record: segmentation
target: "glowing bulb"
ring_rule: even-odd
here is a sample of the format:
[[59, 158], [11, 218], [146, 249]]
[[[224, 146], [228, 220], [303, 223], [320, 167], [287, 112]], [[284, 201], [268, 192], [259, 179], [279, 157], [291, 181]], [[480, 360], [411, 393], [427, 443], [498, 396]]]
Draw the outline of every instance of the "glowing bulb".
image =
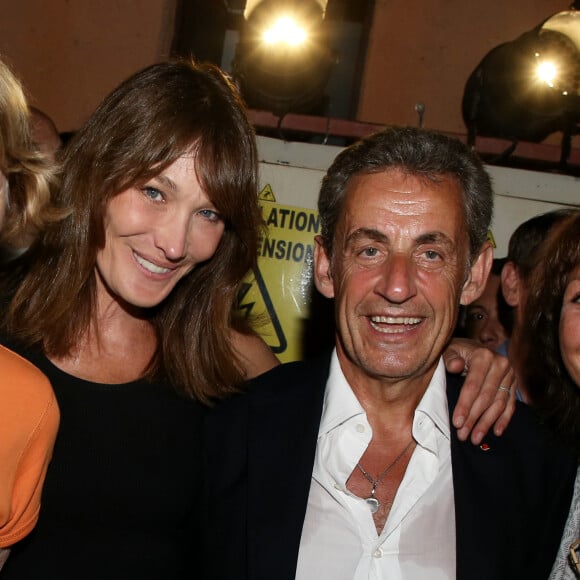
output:
[[537, 69], [537, 74], [539, 79], [543, 82], [547, 84], [551, 87], [553, 87], [554, 79], [555, 81], [558, 71], [556, 66], [553, 62], [547, 61], [543, 61], [538, 64]]
[[296, 46], [303, 43], [306, 39], [306, 31], [302, 28], [290, 17], [281, 17], [275, 21], [272, 27], [266, 30], [263, 35], [264, 42], [268, 44], [281, 43], [285, 43], [291, 46]]

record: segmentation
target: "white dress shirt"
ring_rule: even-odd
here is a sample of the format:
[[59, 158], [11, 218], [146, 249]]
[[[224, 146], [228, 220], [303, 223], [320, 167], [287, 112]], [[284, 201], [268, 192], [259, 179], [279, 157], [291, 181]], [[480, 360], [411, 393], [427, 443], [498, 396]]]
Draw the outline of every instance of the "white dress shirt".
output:
[[330, 373], [327, 383], [308, 503], [300, 546], [296, 580], [389, 580], [410, 579], [446, 580], [455, 578], [455, 518], [450, 446], [450, 432], [444, 367], [441, 360], [414, 415], [412, 434], [417, 443], [396, 496], [384, 529], [378, 536], [370, 510], [365, 501], [347, 490], [346, 483], [372, 438], [372, 432], [365, 413], [344, 377], [335, 352], [332, 357]]

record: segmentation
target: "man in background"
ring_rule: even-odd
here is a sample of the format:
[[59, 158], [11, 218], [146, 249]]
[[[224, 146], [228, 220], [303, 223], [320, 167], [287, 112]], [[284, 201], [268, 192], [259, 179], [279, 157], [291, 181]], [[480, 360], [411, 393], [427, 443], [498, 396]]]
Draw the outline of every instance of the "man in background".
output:
[[511, 327], [509, 323], [511, 316], [511, 309], [504, 300], [501, 290], [501, 272], [506, 260], [505, 258], [499, 259], [493, 259], [492, 268], [483, 293], [473, 302], [466, 307], [464, 314], [464, 327], [466, 336], [507, 357], [507, 343]]

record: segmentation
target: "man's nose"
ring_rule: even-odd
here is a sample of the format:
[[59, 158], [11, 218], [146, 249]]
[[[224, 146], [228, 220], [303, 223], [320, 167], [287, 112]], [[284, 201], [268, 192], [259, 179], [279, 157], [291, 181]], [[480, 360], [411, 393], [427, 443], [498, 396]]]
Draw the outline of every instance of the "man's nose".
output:
[[376, 292], [392, 303], [400, 303], [404, 302], [416, 294], [416, 284], [415, 280], [416, 272], [416, 267], [412, 260], [407, 256], [398, 254], [393, 254], [387, 258], [382, 269], [381, 275], [376, 285]]
[[480, 333], [480, 338], [482, 343], [486, 346], [491, 347], [495, 346], [499, 344], [501, 333], [501, 328], [498, 322], [487, 320], [484, 325]]

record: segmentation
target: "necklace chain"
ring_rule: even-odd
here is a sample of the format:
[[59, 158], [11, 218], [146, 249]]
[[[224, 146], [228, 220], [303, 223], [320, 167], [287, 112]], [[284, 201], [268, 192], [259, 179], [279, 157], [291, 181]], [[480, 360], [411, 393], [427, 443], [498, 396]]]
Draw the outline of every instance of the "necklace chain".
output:
[[384, 478], [389, 472], [401, 459], [409, 449], [412, 445], [414, 443], [414, 439], [412, 439], [403, 450], [382, 472], [379, 476], [375, 479], [364, 469], [360, 463], [361, 462], [357, 463], [357, 466], [365, 478], [370, 482], [372, 486], [371, 493], [371, 497], [374, 497], [375, 492], [378, 486], [382, 482]]

